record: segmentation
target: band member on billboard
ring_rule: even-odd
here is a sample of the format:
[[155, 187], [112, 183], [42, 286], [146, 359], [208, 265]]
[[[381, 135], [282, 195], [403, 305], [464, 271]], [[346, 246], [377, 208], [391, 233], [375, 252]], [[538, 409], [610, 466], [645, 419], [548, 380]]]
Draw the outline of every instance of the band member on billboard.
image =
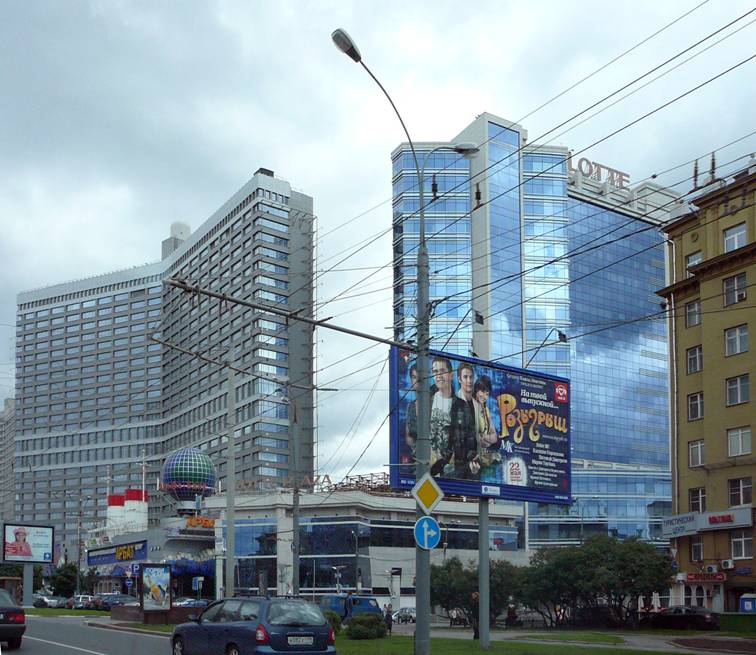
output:
[[497, 468], [502, 460], [499, 452], [500, 440], [495, 427], [488, 403], [492, 388], [491, 379], [487, 376], [483, 375], [476, 380], [473, 387], [473, 394], [476, 407], [477, 434], [479, 447], [478, 456], [481, 466], [480, 479], [484, 481], [497, 481]]
[[478, 455], [478, 445], [477, 416], [479, 409], [473, 398], [473, 391], [474, 369], [472, 365], [462, 361], [457, 368], [457, 377], [460, 388], [452, 404], [450, 415], [450, 438], [454, 460], [454, 467], [452, 477], [460, 479], [478, 479], [480, 470], [480, 459]]
[[[415, 447], [417, 436], [417, 401], [416, 399], [409, 403], [407, 407], [405, 441], [410, 448], [413, 457], [414, 457]], [[417, 396], [419, 376], [416, 365], [412, 365], [409, 370], [409, 374], [411, 383], [411, 388], [415, 393], [415, 399]]]
[[441, 357], [435, 357], [432, 362], [431, 370], [435, 381], [435, 390], [432, 395], [431, 404], [430, 432], [431, 462], [431, 474], [435, 476], [441, 475], [445, 472], [445, 467], [450, 466], [452, 455], [452, 448], [450, 434], [450, 415], [453, 402], [455, 400], [452, 385], [452, 366], [449, 359]]

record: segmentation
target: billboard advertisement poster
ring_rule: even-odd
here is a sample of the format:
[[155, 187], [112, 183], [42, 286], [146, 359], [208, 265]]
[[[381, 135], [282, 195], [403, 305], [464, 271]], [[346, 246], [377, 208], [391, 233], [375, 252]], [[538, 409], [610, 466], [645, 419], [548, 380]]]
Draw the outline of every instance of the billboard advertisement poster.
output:
[[[570, 450], [570, 383], [567, 379], [472, 358], [432, 351], [429, 361], [431, 401], [430, 432], [430, 471], [445, 493], [547, 503], [566, 504], [571, 503]], [[396, 489], [411, 489], [415, 482], [414, 460], [417, 435], [417, 393], [420, 383], [417, 373], [415, 353], [392, 347], [390, 362], [391, 433], [390, 440], [391, 484]]]
[[166, 611], [171, 609], [171, 578], [170, 565], [164, 564], [143, 564], [141, 568], [142, 576], [142, 592], [141, 601], [143, 611]]
[[50, 526], [45, 526], [5, 523], [3, 533], [3, 553], [5, 562], [43, 563], [52, 563], [54, 543], [54, 528]]

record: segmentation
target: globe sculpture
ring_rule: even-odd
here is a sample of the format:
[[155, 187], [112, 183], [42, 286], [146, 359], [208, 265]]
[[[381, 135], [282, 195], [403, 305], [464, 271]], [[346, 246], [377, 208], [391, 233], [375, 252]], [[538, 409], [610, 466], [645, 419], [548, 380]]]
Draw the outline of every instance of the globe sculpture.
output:
[[169, 455], [163, 464], [162, 473], [162, 489], [182, 504], [189, 502], [194, 502], [197, 496], [207, 497], [213, 494], [216, 480], [215, 466], [210, 458], [196, 448], [187, 447], [178, 450]]

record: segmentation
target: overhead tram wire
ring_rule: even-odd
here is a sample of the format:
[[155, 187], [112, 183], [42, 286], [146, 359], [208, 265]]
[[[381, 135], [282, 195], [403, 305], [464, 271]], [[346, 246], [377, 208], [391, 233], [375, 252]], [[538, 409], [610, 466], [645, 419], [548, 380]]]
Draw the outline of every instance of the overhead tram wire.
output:
[[[559, 225], [552, 230], [548, 231], [523, 239], [516, 243], [506, 247], [497, 252], [504, 252], [521, 248], [521, 244], [532, 241], [538, 241], [544, 237], [556, 232], [562, 231], [565, 225]], [[488, 252], [480, 255], [453, 262], [442, 268], [435, 269], [433, 273], [437, 274], [464, 263], [471, 263], [481, 258], [488, 256]], [[646, 181], [658, 179], [662, 175], [696, 161], [697, 160], [693, 159], [666, 170], [660, 173], [656, 173], [641, 180], [636, 184], [641, 184]], [[656, 190], [652, 190], [645, 195], [629, 199], [621, 203], [617, 204], [613, 210], [618, 210], [627, 205], [630, 205], [638, 201], [642, 200], [655, 194]], [[566, 214], [569, 210], [569, 206], [565, 205], [564, 209], [557, 213], [539, 216], [539, 220], [544, 221], [555, 218], [567, 218]], [[593, 217], [600, 215], [605, 212], [608, 208], [602, 208], [569, 224], [574, 226]], [[712, 151], [717, 152], [755, 134], [755, 130], [731, 142]], [[638, 218], [631, 218], [627, 223], [612, 229], [609, 233], [636, 222], [641, 219], [649, 216], [651, 211]], [[673, 183], [665, 184], [666, 188], [672, 189], [692, 179], [692, 175]], [[469, 246], [464, 247], [464, 251], [468, 251], [471, 246], [479, 246], [491, 240], [491, 236], [475, 242]], [[387, 287], [384, 289], [379, 289], [349, 296], [345, 296], [338, 299], [349, 298], [374, 293], [391, 288]], [[750, 156], [751, 155], [743, 155], [719, 166], [723, 167]], [[435, 301], [437, 303], [467, 292], [460, 292]], [[558, 259], [545, 263], [548, 265], [560, 260]], [[453, 255], [462, 252], [461, 250], [449, 254]], [[329, 302], [333, 302], [337, 298], [332, 298]], [[700, 156], [711, 154], [708, 152]]]
[[[568, 335], [568, 342], [577, 339], [631, 324], [651, 320], [667, 320], [672, 317], [679, 319], [685, 318], [685, 307], [673, 311], [668, 307], [657, 312], [629, 319], [620, 320], [599, 328], [574, 335]], [[718, 314], [731, 311], [755, 308], [756, 305], [742, 305], [737, 303], [718, 309], [701, 311], [700, 315]], [[562, 342], [558, 341], [542, 344], [513, 353], [501, 356], [490, 361], [494, 362], [521, 355]], [[719, 292], [710, 296], [698, 299], [702, 302], [723, 297], [725, 293]], [[756, 282], [746, 285], [745, 289], [756, 287]]]
[[[705, 0], [664, 26], [653, 33], [619, 55], [614, 58], [608, 63], [603, 65], [579, 81], [571, 85], [568, 89], [549, 100], [516, 121], [516, 123], [532, 115], [566, 93], [572, 90], [599, 72], [603, 70], [634, 50], [647, 42], [684, 18], [696, 10], [705, 5], [708, 0]], [[389, 230], [381, 231], [364, 241], [360, 247], [352, 253], [329, 269], [324, 270], [317, 275], [316, 279], [323, 275], [328, 273], [332, 269], [355, 255], [369, 245], [389, 232], [392, 228], [387, 229]], [[323, 235], [323, 237], [349, 224], [358, 218], [375, 209], [391, 201], [394, 198], [392, 197], [370, 209], [332, 229]], [[459, 187], [454, 187], [441, 195], [442, 197]], [[494, 137], [490, 137], [479, 146], [487, 143]], [[323, 261], [328, 261], [338, 256], [335, 255]], [[481, 173], [496, 165], [496, 163], [485, 169]], [[405, 217], [405, 220], [418, 213], [417, 211], [409, 217]], [[559, 129], [564, 123], [558, 126], [553, 129]], [[447, 166], [440, 170], [445, 170], [449, 167]], [[498, 163], [504, 160], [500, 160]]]
[[[576, 278], [553, 287], [542, 293], [499, 310], [484, 317], [485, 321], [496, 315], [517, 307], [523, 306], [529, 302], [540, 297], [545, 296], [557, 289], [568, 286], [575, 282], [630, 259], [638, 255], [649, 251], [662, 245], [660, 242], [649, 246], [641, 250], [621, 258]], [[630, 233], [604, 243], [598, 244], [590, 248], [591, 250], [615, 243], [624, 239], [652, 229], [656, 229], [657, 226], [650, 226], [633, 233]], [[720, 219], [716, 217], [700, 224], [701, 227]], [[753, 207], [756, 203], [751, 203], [738, 209], [744, 209]], [[461, 324], [460, 322], [455, 329], [452, 334], [458, 330]], [[481, 296], [476, 296], [469, 301], [471, 302]], [[564, 257], [573, 257], [576, 255], [565, 255]]]
[[[535, 154], [539, 152], [538, 147], [546, 146], [537, 142], [619, 93], [633, 85], [724, 30], [756, 11], [754, 8], [738, 17], [639, 76], [614, 91], [541, 135], [533, 139], [535, 150], [528, 150], [529, 154]], [[483, 174], [505, 161], [513, 158], [532, 146], [523, 144], [511, 153], [488, 166], [464, 182], [449, 189], [434, 199], [428, 201], [427, 206], [443, 198], [460, 187], [473, 182]], [[352, 253], [338, 262], [335, 266], [339, 265], [356, 254], [375, 241], [385, 235], [393, 229], [393, 225], [386, 230], [379, 232], [377, 236], [369, 240]], [[635, 123], [631, 123], [623, 128], [592, 144], [574, 153], [578, 154], [582, 153], [630, 126]], [[469, 212], [429, 237], [436, 236], [473, 212]], [[491, 199], [487, 202], [507, 194], [523, 185], [523, 182]], [[531, 179], [539, 177], [544, 173], [551, 171], [556, 165], [535, 174]], [[419, 213], [419, 209], [402, 218], [407, 221]], [[690, 93], [716, 79], [716, 77], [688, 91]], [[686, 93], [672, 100], [669, 104], [685, 97]], [[722, 72], [719, 76], [729, 73], [732, 68]], [[667, 105], [662, 105], [651, 113], [660, 110]], [[645, 119], [649, 114], [640, 118], [636, 122]], [[745, 60], [733, 68], [749, 61]], [[346, 291], [350, 290], [356, 285], [352, 285]], [[372, 275], [368, 275], [363, 279], [368, 279]], [[486, 142], [491, 141], [491, 136]]]
[[[322, 465], [324, 469], [333, 462], [334, 467], [338, 466], [343, 458], [344, 451], [343, 449], [348, 439], [350, 434], [356, 435], [358, 429], [366, 413], [370, 403], [375, 394], [378, 383], [383, 375], [389, 358], [385, 356], [381, 369], [375, 379], [374, 384], [346, 434], [335, 450], [331, 450], [332, 453], [327, 462]], [[338, 455], [338, 461], [334, 462], [334, 455]]]
[[[756, 129], [728, 143], [706, 152], [695, 158], [646, 177], [635, 183], [635, 188], [647, 181], [657, 180], [662, 176], [685, 166], [689, 165], [713, 152], [717, 153], [756, 134]], [[540, 215], [538, 217], [539, 221], [547, 221], [554, 218], [561, 219], [568, 218], [566, 214], [569, 208], [565, 205], [565, 208], [557, 213]], [[560, 230], [562, 225], [553, 230], [539, 234], [535, 237], [521, 240], [523, 243], [530, 240], [548, 235]], [[692, 179], [692, 175], [678, 182], [665, 184], [665, 188], [672, 188]], [[463, 263], [472, 263], [489, 255], [487, 253], [465, 259]], [[491, 241], [491, 236], [471, 243], [470, 247], [483, 245]], [[459, 264], [456, 262], [447, 266], [433, 270], [435, 275]], [[588, 218], [601, 214], [596, 212], [571, 223], [573, 225], [577, 224]], [[746, 154], [719, 166], [724, 166], [750, 156]], [[519, 246], [520, 243], [505, 247], [500, 251], [507, 251]], [[630, 204], [630, 200], [617, 205], [618, 208]], [[644, 196], [636, 197], [636, 200], [641, 200], [652, 195], [650, 193]], [[454, 255], [464, 251], [460, 249], [449, 254]], [[468, 252], [469, 248], [465, 246], [464, 250]]]
[[[442, 302], [478, 289], [490, 286], [495, 289], [505, 284], [522, 278], [544, 267], [594, 250], [596, 246], [591, 246], [613, 233], [623, 229], [636, 223], [644, 218], [648, 218], [653, 211], [657, 211], [671, 204], [677, 203], [681, 199], [693, 194], [698, 190], [691, 190], [674, 199], [635, 218], [631, 218], [626, 222], [612, 228], [600, 235], [575, 248], [571, 251], [543, 262], [523, 271], [481, 284], [475, 286], [468, 290], [445, 296], [437, 302]], [[649, 224], [634, 232], [629, 233], [620, 238], [626, 238], [662, 227], [655, 224]], [[585, 217], [587, 218], [599, 215], [609, 209], [603, 209]], [[744, 155], [724, 164], [724, 166], [749, 156]], [[693, 178], [692, 176], [672, 185], [673, 187]], [[543, 234], [523, 241], [531, 241], [539, 239]], [[618, 210], [628, 202], [616, 206]], [[471, 299], [478, 299], [482, 294]], [[443, 316], [446, 312], [436, 315]]]
[[[648, 217], [651, 212], [647, 212], [636, 219], [632, 219], [578, 246], [574, 250], [527, 269], [518, 273], [474, 286], [468, 291], [473, 291], [487, 287], [497, 288], [519, 279], [543, 267], [590, 252], [606, 245], [610, 245], [627, 238], [658, 229], [663, 226], [654, 224], [648, 224], [641, 228], [605, 242], [599, 243], [602, 239], [613, 233], [632, 225], [644, 217]], [[660, 208], [678, 201], [682, 198], [696, 193], [701, 189], [694, 189], [664, 204]], [[447, 300], [462, 294], [459, 292], [445, 297], [443, 300]], [[472, 298], [472, 300], [482, 297], [483, 293]], [[703, 223], [703, 225], [710, 223], [713, 219]], [[658, 247], [658, 243], [653, 247]]]

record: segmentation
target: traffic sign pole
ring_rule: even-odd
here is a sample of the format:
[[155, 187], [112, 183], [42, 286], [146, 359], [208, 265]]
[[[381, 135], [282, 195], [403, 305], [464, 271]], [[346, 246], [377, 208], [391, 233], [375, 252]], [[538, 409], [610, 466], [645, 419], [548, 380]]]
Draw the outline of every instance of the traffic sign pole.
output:
[[479, 582], [479, 609], [478, 613], [479, 627], [479, 640], [481, 649], [488, 649], [490, 645], [490, 622], [489, 599], [490, 591], [489, 532], [489, 499], [485, 497], [479, 497]]

